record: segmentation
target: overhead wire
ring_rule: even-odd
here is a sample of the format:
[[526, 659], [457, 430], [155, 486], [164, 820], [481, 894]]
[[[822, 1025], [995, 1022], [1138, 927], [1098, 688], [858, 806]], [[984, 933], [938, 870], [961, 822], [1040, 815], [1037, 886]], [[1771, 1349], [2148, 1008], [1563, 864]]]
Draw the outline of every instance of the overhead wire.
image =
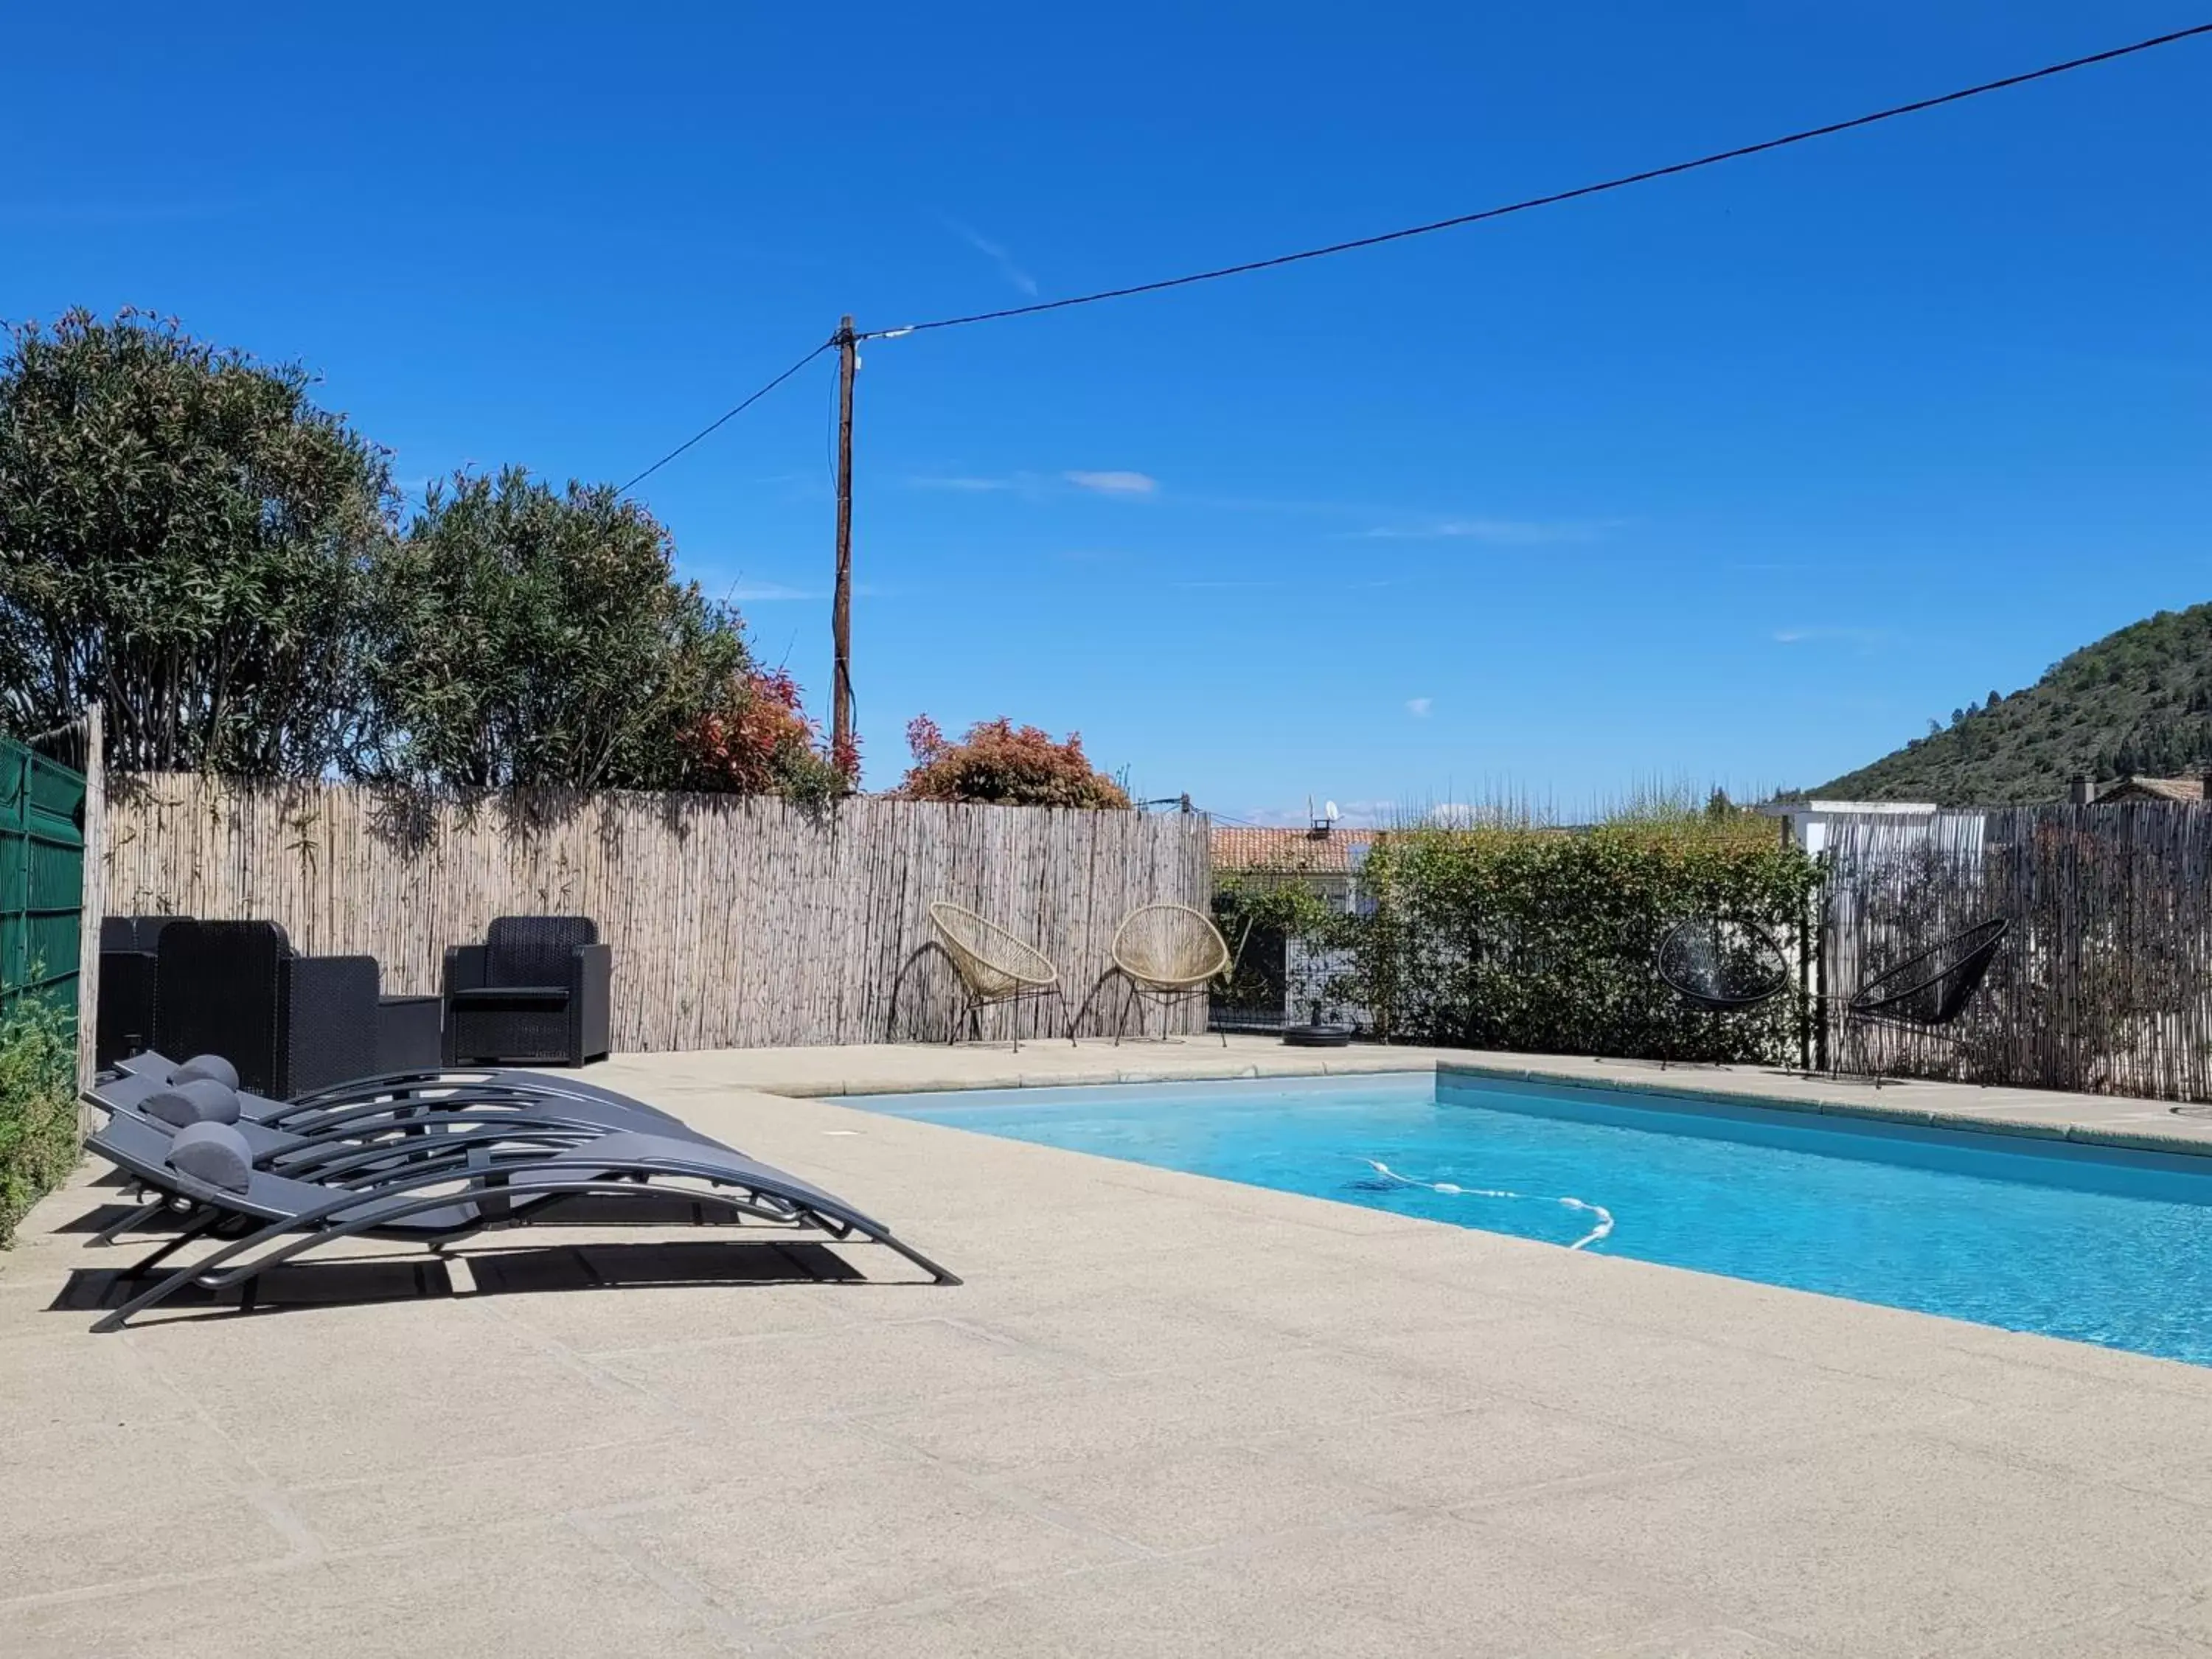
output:
[[858, 340], [877, 340], [1033, 315], [1178, 289], [1390, 244], [1628, 188], [1893, 120], [2158, 49], [2212, 33], [2210, 21], [1984, 82], [1753, 143], [1472, 212], [1259, 259], [1096, 292], [856, 333]]
[[[856, 343], [1049, 313], [1193, 286], [1403, 241], [1654, 182], [1923, 112], [2212, 34], [2212, 22], [2205, 22], [1941, 94], [1698, 156], [1437, 220], [1264, 258], [1085, 294], [851, 334]], [[617, 493], [626, 493], [781, 386], [845, 337], [842, 331], [822, 342], [770, 380], [621, 485]]]
[[617, 494], [623, 494], [693, 447], [790, 379], [815, 359], [837, 343], [837, 337], [834, 335], [816, 346], [786, 369], [715, 419], [618, 487]]

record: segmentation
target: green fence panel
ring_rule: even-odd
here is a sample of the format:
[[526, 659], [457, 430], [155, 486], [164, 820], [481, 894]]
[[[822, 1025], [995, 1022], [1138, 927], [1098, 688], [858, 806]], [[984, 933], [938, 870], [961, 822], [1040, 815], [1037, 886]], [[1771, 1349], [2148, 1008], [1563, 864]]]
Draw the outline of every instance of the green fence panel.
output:
[[84, 854], [83, 815], [87, 786], [82, 775], [9, 739], [0, 739], [0, 1002], [27, 993], [51, 1001], [74, 1017], [77, 1005]]

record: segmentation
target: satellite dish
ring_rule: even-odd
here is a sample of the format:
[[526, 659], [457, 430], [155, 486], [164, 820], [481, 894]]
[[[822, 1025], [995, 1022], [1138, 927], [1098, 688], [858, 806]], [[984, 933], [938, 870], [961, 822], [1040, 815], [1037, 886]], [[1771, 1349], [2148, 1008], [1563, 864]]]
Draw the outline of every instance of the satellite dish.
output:
[[1339, 820], [1340, 814], [1337, 804], [1331, 800], [1324, 803], [1324, 820], [1333, 824]]

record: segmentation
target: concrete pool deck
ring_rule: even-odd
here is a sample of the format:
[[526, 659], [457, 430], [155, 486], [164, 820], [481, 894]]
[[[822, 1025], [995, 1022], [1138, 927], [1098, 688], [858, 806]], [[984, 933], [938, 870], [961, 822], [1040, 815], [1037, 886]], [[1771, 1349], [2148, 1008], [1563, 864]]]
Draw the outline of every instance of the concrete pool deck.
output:
[[[421, 1250], [372, 1249], [295, 1279], [273, 1312], [186, 1310], [115, 1337], [89, 1336], [91, 1275], [120, 1264], [82, 1241], [118, 1194], [86, 1176], [35, 1210], [0, 1270], [0, 1642], [9, 1658], [497, 1653], [1011, 1655], [2212, 1655], [2212, 1370], [1603, 1256], [857, 1111], [806, 1094], [1436, 1064], [1434, 1052], [1300, 1054], [1252, 1040], [1163, 1048], [872, 1048], [625, 1057], [591, 1071], [878, 1212], [969, 1282], [933, 1287], [879, 1249], [724, 1243], [702, 1230], [516, 1230], [463, 1247], [451, 1295], [420, 1294]], [[1975, 1115], [2032, 1133], [2199, 1133], [2157, 1104], [1906, 1084], [1880, 1091], [1882, 1109]], [[1448, 1054], [1453, 1064], [1858, 1108], [1875, 1091], [1761, 1074]]]

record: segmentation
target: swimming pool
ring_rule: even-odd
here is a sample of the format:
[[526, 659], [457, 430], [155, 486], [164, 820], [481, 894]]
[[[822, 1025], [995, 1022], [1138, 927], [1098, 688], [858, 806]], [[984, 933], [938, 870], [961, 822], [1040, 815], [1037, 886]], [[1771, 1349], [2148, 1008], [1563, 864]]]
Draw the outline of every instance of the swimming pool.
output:
[[862, 1109], [1611, 1254], [2190, 1361], [2212, 1364], [2212, 1160], [1723, 1103], [1443, 1073], [1036, 1089], [849, 1098]]

